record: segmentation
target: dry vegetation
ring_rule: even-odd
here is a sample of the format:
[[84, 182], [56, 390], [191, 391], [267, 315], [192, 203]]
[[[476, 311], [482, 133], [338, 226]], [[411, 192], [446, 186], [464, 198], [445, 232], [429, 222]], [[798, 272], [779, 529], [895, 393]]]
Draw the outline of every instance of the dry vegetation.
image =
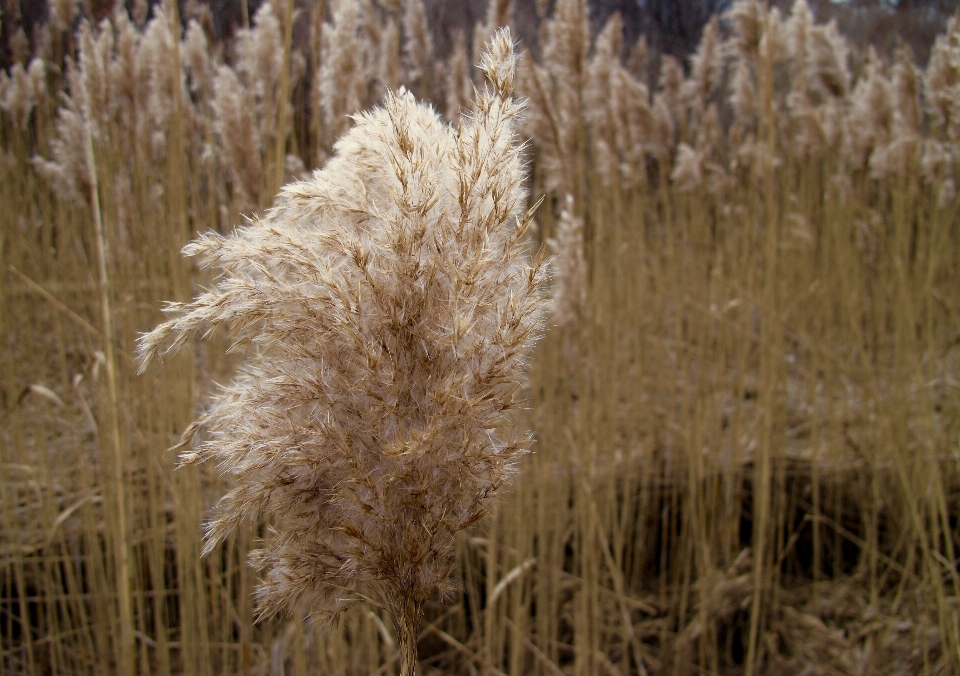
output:
[[[541, 1], [541, 44], [519, 73], [531, 176], [526, 194], [545, 197], [532, 237], [556, 255], [553, 320], [532, 359], [523, 424], [537, 437], [503, 503], [456, 539], [452, 594], [427, 601], [420, 639], [420, 674], [947, 674], [960, 672], [960, 410], [960, 243], [957, 238], [960, 120], [960, 15], [949, 22], [923, 66], [907, 50], [856, 53], [833, 25], [816, 24], [802, 0], [786, 16], [745, 0], [709, 24], [688, 66], [666, 57], [655, 74], [641, 44], [626, 50], [616, 17], [593, 36], [584, 0]], [[355, 112], [381, 102], [402, 83], [453, 120], [472, 105], [479, 47], [511, 18], [510, 2], [493, 1], [485, 22], [456, 39], [448, 60], [436, 60], [421, 0], [331, 0], [295, 14], [292, 0], [264, 2], [230, 46], [214, 44], [200, 21], [181, 22], [175, 3], [87, 23], [71, 1], [52, 2], [50, 20], [34, 40], [14, 43], [19, 62], [0, 78], [1, 275], [0, 426], [0, 661], [9, 673], [139, 673], [234, 674], [396, 674], [401, 664], [389, 617], [374, 605], [354, 605], [325, 631], [293, 615], [254, 623], [257, 574], [246, 558], [287, 514], [266, 514], [256, 526], [237, 529], [201, 559], [203, 523], [232, 482], [211, 465], [175, 467], [174, 444], [210, 397], [210, 381], [228, 382], [254, 345], [224, 356], [233, 336], [215, 332], [138, 377], [135, 340], [161, 320], [161, 300], [187, 301], [218, 281], [178, 254], [186, 243], [210, 229], [226, 234], [272, 204], [280, 186], [327, 162]], [[294, 22], [306, 28], [310, 49], [294, 48]]]

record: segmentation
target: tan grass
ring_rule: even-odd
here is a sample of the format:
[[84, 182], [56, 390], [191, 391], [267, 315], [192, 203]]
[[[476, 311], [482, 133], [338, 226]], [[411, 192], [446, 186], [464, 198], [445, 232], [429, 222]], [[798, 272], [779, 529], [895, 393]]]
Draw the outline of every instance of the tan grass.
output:
[[[907, 51], [856, 51], [834, 26], [816, 23], [805, 0], [794, 3], [788, 19], [748, 1], [713, 25], [692, 62], [662, 57], [657, 81], [645, 76], [657, 59], [625, 55], [617, 18], [592, 35], [583, 2], [538, 3], [542, 51], [526, 56], [517, 92], [529, 101], [526, 182], [517, 193], [459, 173], [465, 195], [489, 189], [506, 214], [520, 208], [521, 196], [546, 194], [534, 238], [553, 244], [561, 303], [576, 299], [577, 321], [560, 311], [532, 356], [518, 427], [501, 431], [512, 439], [517, 429], [537, 431], [533, 451], [493, 512], [455, 537], [447, 511], [450, 597], [423, 600], [418, 674], [948, 673], [958, 671], [956, 237], [960, 20], [954, 18], [919, 65]], [[479, 45], [462, 37], [442, 68], [424, 36], [419, 3], [343, 0], [308, 9], [314, 47], [303, 69], [283, 1], [246, 19], [242, 44], [216, 45], [202, 33], [202, 15], [180, 35], [175, 2], [146, 20], [115, 12], [95, 26], [86, 4], [55, 3], [60, 17], [29, 40], [11, 16], [16, 64], [0, 78], [0, 658], [11, 673], [398, 673], [401, 645], [380, 602], [341, 612], [339, 623], [323, 631], [294, 615], [255, 622], [254, 587], [277, 582], [245, 564], [251, 550], [269, 550], [316, 497], [237, 528], [201, 559], [203, 522], [234, 479], [165, 452], [197, 416], [211, 380], [228, 384], [240, 368], [267, 369], [267, 357], [298, 345], [329, 356], [324, 364], [348, 363], [349, 332], [323, 338], [295, 293], [354, 271], [343, 297], [367, 308], [398, 307], [396, 294], [375, 293], [352, 256], [384, 273], [390, 232], [414, 232], [418, 209], [389, 211], [399, 182], [363, 182], [366, 174], [446, 187], [461, 159], [430, 163], [428, 172], [410, 175], [410, 152], [439, 157], [451, 138], [484, 129], [469, 56]], [[263, 291], [288, 288], [291, 302], [273, 308], [301, 320], [267, 323], [273, 342], [229, 354], [227, 329], [187, 343], [161, 367], [136, 377], [135, 338], [159, 322], [162, 298], [184, 303], [239, 279], [185, 263], [177, 252], [202, 231], [233, 232], [241, 214], [260, 211], [238, 234], [201, 240], [224, 251], [297, 215], [298, 268], [281, 266], [274, 239], [258, 240], [258, 256], [229, 263], [247, 268], [234, 300], [256, 313]], [[287, 194], [270, 210], [279, 170], [299, 171], [331, 158], [327, 174], [294, 185], [333, 190], [340, 206], [320, 211], [338, 225], [342, 240], [313, 247], [308, 204], [320, 197]], [[410, 77], [409, 86], [461, 121], [458, 133], [404, 95], [389, 98], [380, 113], [348, 117], [385, 96], [385, 83]], [[461, 357], [497, 304], [443, 314]], [[418, 152], [386, 133], [398, 129], [387, 111], [412, 115], [446, 140]], [[365, 414], [390, 407], [357, 397], [400, 380], [340, 379], [337, 399]], [[328, 457], [274, 444], [273, 465], [304, 474]], [[238, 422], [306, 417], [309, 405], [291, 409], [275, 398]], [[333, 144], [380, 129], [387, 155]], [[355, 229], [364, 209], [409, 229]], [[479, 294], [465, 258], [444, 276]], [[460, 187], [422, 205], [428, 215], [459, 204]], [[493, 236], [469, 249], [489, 264], [503, 241]], [[294, 383], [311, 369], [288, 368], [260, 389]], [[510, 3], [494, 3], [480, 33], [503, 21]], [[447, 355], [443, 376], [453, 378], [470, 359]], [[391, 467], [426, 467], [413, 453], [388, 459]], [[397, 533], [420, 533], [416, 520], [394, 522]], [[331, 269], [294, 285], [296, 270]], [[444, 446], [428, 457], [454, 457], [460, 446]], [[75, 34], [62, 17], [81, 13]]]

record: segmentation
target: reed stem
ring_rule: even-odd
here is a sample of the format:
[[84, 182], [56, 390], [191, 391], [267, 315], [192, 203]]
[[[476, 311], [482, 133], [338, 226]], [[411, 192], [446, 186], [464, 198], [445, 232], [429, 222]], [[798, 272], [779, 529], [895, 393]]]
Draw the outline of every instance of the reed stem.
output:
[[417, 647], [421, 621], [423, 614], [423, 604], [415, 600], [410, 596], [403, 596], [396, 604], [392, 612], [394, 627], [397, 635], [401, 666], [400, 676], [415, 676], [418, 658]]
[[98, 175], [92, 136], [91, 120], [87, 119], [84, 125], [86, 154], [91, 180], [91, 199], [97, 246], [102, 328], [102, 342], [105, 362], [108, 402], [108, 435], [113, 461], [114, 504], [117, 531], [114, 540], [114, 559], [120, 627], [117, 674], [134, 674], [135, 661], [132, 602], [130, 583], [129, 540], [125, 492], [126, 482], [126, 458], [122, 444], [119, 423], [119, 390], [116, 357], [113, 342], [114, 328], [107, 260], [108, 251], [100, 203]]

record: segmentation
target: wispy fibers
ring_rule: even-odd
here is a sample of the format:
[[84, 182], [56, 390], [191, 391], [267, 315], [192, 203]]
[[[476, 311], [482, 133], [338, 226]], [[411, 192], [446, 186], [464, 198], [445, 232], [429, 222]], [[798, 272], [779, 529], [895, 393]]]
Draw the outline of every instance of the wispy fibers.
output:
[[514, 130], [521, 106], [513, 99], [516, 59], [508, 29], [494, 36], [480, 64], [492, 86], [477, 94], [476, 111], [453, 129], [405, 90], [390, 95], [383, 107], [356, 116], [356, 125], [336, 145], [333, 159], [309, 180], [285, 186], [276, 207], [228, 237], [208, 233], [187, 246], [183, 252], [221, 271], [217, 284], [190, 303], [168, 308], [176, 316], [140, 339], [141, 363], [181, 346], [190, 336], [223, 324], [231, 328], [247, 356], [234, 381], [217, 392], [205, 414], [186, 431], [196, 442], [183, 461], [213, 460], [238, 481], [223, 499], [208, 529], [205, 552], [211, 551], [244, 521], [264, 517], [273, 525], [252, 560], [264, 576], [257, 593], [261, 617], [284, 610], [309, 612], [326, 621], [361, 600], [390, 611], [400, 644], [402, 675], [414, 674], [418, 628], [426, 600], [448, 588], [456, 532], [477, 521], [530, 442], [529, 433], [517, 429], [509, 412], [517, 407], [526, 357], [542, 328], [544, 270], [538, 257], [531, 257], [525, 232], [533, 214], [525, 213], [524, 164]]

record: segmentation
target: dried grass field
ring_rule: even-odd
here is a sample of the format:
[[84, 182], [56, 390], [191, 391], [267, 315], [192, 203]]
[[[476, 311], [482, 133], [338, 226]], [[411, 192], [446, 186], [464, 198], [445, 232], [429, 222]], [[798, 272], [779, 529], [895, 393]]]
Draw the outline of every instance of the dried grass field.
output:
[[[418, 675], [960, 674], [960, 201], [960, 13], [951, 18], [921, 64], [904, 43], [891, 52], [854, 48], [832, 23], [817, 23], [804, 0], [783, 13], [755, 0], [739, 0], [705, 26], [699, 47], [685, 62], [625, 43], [619, 17], [592, 31], [587, 0], [538, 1], [539, 37], [523, 51], [515, 86], [527, 106], [518, 121], [525, 175], [520, 213], [544, 197], [525, 235], [528, 252], [545, 251], [551, 272], [546, 328], [530, 356], [511, 425], [535, 437], [497, 501], [477, 497], [485, 516], [451, 538], [450, 591], [429, 597], [420, 626]], [[439, 110], [465, 157], [488, 141], [480, 61], [483, 45], [513, 19], [510, 1], [493, 0], [484, 21], [454, 36], [449, 55], [434, 47], [422, 0], [264, 0], [227, 45], [213, 40], [208, 13], [139, 1], [91, 20], [70, 0], [51, 0], [49, 21], [34, 36], [16, 32], [9, 46], [16, 62], [0, 79], [0, 670], [9, 674], [399, 674], [401, 648], [391, 619], [377, 603], [350, 604], [329, 627], [310, 619], [310, 605], [258, 621], [254, 589], [262, 576], [247, 560], [288, 515], [264, 510], [202, 556], [205, 521], [236, 478], [213, 463], [178, 466], [180, 436], [243, 365], [272, 352], [236, 338], [254, 323], [203, 333], [138, 376], [137, 340], [164, 320], [164, 300], [185, 303], [220, 283], [214, 270], [181, 255], [182, 247], [204, 233], [260, 227], [282, 186], [334, 161], [358, 111], [386, 104], [401, 86]], [[268, 249], [260, 269], [266, 279], [284, 260]], [[383, 166], [351, 165], [359, 187]], [[272, 333], [281, 343], [298, 328]]]

